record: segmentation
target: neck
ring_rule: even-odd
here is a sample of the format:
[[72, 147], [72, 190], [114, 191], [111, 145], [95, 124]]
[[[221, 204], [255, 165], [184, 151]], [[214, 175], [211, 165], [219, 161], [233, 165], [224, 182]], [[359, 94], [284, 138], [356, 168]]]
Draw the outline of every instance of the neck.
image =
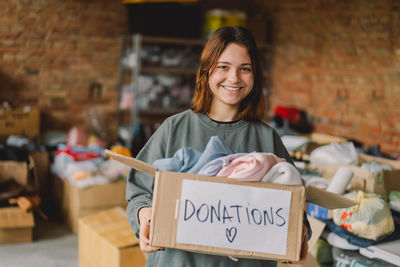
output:
[[215, 108], [211, 108], [209, 112], [207, 113], [208, 117], [216, 121], [225, 122], [229, 122], [233, 121], [238, 120], [238, 112], [237, 108], [227, 107], [213, 107]]

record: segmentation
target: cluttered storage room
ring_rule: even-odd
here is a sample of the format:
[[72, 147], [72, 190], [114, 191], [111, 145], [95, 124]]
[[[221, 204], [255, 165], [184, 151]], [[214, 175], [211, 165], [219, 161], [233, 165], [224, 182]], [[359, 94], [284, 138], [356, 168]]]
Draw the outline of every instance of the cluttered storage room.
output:
[[326, 267], [365, 267], [400, 266], [400, 0], [246, 0], [39, 0], [0, 0], [0, 266], [15, 267], [166, 267], [229, 267], [285, 266]]

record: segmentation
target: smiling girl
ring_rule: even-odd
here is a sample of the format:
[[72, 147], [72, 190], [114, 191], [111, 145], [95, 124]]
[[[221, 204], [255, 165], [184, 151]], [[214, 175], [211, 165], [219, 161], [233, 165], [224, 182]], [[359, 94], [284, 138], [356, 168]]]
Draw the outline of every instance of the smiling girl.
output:
[[[138, 154], [138, 159], [151, 164], [157, 159], [170, 158], [179, 149], [183, 147], [189, 147], [203, 152], [211, 136], [220, 136], [237, 153], [248, 153], [254, 151], [272, 153], [293, 163], [277, 132], [262, 121], [265, 115], [265, 108], [263, 96], [262, 72], [257, 48], [252, 34], [246, 29], [242, 27], [223, 27], [214, 32], [203, 49], [196, 78], [195, 94], [192, 100], [191, 109], [175, 115], [165, 120]], [[149, 246], [149, 239], [152, 197], [154, 181], [154, 177], [144, 173], [131, 170], [127, 185], [127, 214], [132, 227], [140, 240], [140, 246], [143, 252], [150, 253], [147, 261], [146, 266], [171, 266], [175, 267], [184, 266], [276, 266], [276, 262], [263, 260], [241, 258], [235, 261], [225, 256], [212, 255], [189, 252], [175, 249], [162, 249]], [[304, 227], [302, 256], [307, 253], [307, 228]]]

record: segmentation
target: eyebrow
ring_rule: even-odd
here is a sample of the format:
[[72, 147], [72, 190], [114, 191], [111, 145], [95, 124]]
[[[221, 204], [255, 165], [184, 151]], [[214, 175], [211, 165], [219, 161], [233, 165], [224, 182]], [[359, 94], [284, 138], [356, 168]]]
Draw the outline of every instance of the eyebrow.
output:
[[[217, 64], [226, 64], [231, 65], [231, 63], [226, 61], [218, 61]], [[240, 64], [242, 66], [246, 65], [250, 65], [250, 66], [253, 64], [249, 63], [244, 63]]]

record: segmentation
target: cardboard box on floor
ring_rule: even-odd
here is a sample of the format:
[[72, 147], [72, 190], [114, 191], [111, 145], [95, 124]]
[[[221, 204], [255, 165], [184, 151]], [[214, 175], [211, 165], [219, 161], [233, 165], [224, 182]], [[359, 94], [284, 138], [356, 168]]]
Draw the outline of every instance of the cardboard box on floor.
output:
[[26, 212], [18, 207], [6, 207], [4, 208], [0, 208], [0, 244], [9, 244], [27, 242], [32, 242], [33, 238], [34, 217], [32, 212]]
[[[0, 210], [0, 244], [8, 244], [26, 242], [31, 242], [33, 238], [34, 217], [32, 212], [27, 212], [17, 207], [2, 207]], [[22, 185], [27, 185], [29, 181], [29, 175], [28, 165], [26, 162], [8, 161], [0, 161], [0, 182], [12, 178]]]
[[70, 183], [67, 179], [62, 179], [52, 176], [53, 197], [59, 208], [61, 208], [61, 215], [73, 233], [78, 233], [78, 222], [79, 218], [104, 210], [112, 208], [117, 206], [126, 207], [127, 204], [125, 199], [126, 189], [126, 182], [118, 182], [101, 185], [96, 185], [85, 188], [79, 188], [75, 185]]
[[202, 253], [224, 255], [238, 257], [298, 261], [300, 254], [305, 200], [332, 209], [353, 206], [354, 202], [342, 197], [313, 187], [291, 186], [260, 182], [242, 182], [222, 177], [213, 177], [193, 174], [159, 171], [147, 163], [106, 150], [106, 154], [112, 158], [140, 171], [148, 173], [155, 177], [150, 234], [150, 245], [160, 247], [167, 247]]
[[349, 168], [353, 171], [353, 176], [350, 182], [352, 189], [357, 189], [362, 190], [366, 192], [375, 193], [382, 195], [387, 199], [388, 195], [391, 190], [400, 190], [400, 182], [399, 184], [400, 176], [400, 162], [396, 161], [372, 156], [364, 154], [359, 154], [359, 161], [360, 165], [365, 162], [367, 163], [374, 162], [388, 165], [392, 167], [392, 170], [385, 170], [375, 173], [368, 170], [359, 166], [353, 165], [333, 164], [319, 165], [315, 167], [321, 172], [323, 177], [331, 178], [336, 172], [340, 167], [345, 166]]
[[130, 226], [124, 209], [120, 207], [115, 208], [99, 212], [79, 219], [79, 234], [78, 238], [79, 262], [79, 267], [137, 267], [144, 266], [146, 261], [144, 256], [139, 246], [139, 241], [135, 236], [133, 231]]

